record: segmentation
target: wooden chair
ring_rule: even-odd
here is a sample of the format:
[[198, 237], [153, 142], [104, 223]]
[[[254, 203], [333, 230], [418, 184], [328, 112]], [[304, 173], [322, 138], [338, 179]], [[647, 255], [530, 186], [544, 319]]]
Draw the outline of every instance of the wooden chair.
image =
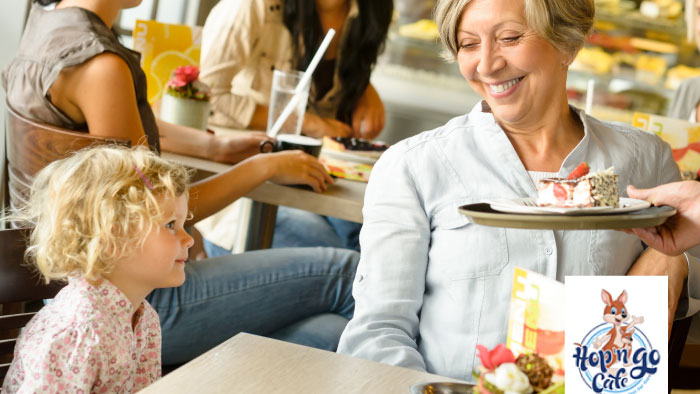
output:
[[[35, 174], [50, 162], [66, 157], [73, 152], [89, 146], [111, 144], [130, 146], [130, 141], [123, 139], [99, 137], [83, 132], [78, 132], [49, 125], [26, 118], [13, 109], [7, 101], [6, 156], [5, 202], [11, 208], [17, 208], [26, 205], [32, 181]], [[38, 277], [31, 280], [19, 280], [27, 273], [25, 268], [13, 271], [14, 278], [5, 273], [5, 265], [14, 265], [19, 266], [22, 261], [24, 247], [18, 243], [20, 238], [17, 233], [9, 233], [0, 242], [0, 255], [2, 270], [0, 274], [0, 318], [3, 323], [0, 326], [0, 363], [7, 362], [1, 358], [11, 354], [18, 331], [9, 329], [22, 327], [32, 315], [23, 312], [26, 301], [37, 300], [54, 297], [56, 291], [34, 292], [38, 284]], [[0, 378], [5, 375], [7, 367], [0, 367]], [[12, 252], [5, 249], [11, 246], [18, 250]]]
[[[24, 254], [26, 246], [26, 238], [30, 232], [26, 229], [10, 229], [8, 230], [0, 230], [0, 304], [42, 300], [54, 297], [63, 285], [57, 282], [46, 285], [37, 273], [24, 262]], [[29, 313], [18, 313], [7, 315], [0, 315], [0, 341], [0, 387], [9, 368], [12, 359], [14, 348], [19, 331], [34, 316], [35, 312]]]
[[674, 322], [668, 348], [669, 356], [669, 392], [673, 389], [678, 389], [695, 390], [700, 389], [700, 357], [697, 355], [700, 350], [700, 345], [686, 343], [687, 337], [693, 317], [689, 317]]
[[26, 118], [15, 111], [7, 101], [6, 157], [7, 163], [7, 190], [6, 197], [9, 197], [9, 204], [13, 208], [26, 204], [29, 190], [34, 175], [49, 163], [67, 156], [71, 153], [89, 146], [109, 144], [115, 144], [130, 146], [130, 140], [95, 136], [84, 132], [78, 132], [49, 125]]

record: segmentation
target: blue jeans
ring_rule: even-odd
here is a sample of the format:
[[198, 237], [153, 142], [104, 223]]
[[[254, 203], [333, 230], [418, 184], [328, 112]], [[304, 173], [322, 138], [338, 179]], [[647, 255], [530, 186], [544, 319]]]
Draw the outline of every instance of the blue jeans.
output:
[[[278, 210], [276, 220], [275, 230], [271, 248], [312, 247], [317, 246], [343, 248], [360, 251], [359, 234], [362, 224], [331, 217], [323, 216], [302, 210], [281, 206]], [[232, 252], [204, 239], [204, 249], [209, 257], [225, 255]]]
[[186, 263], [186, 282], [180, 287], [155, 290], [146, 298], [159, 314], [162, 328], [162, 359], [164, 365], [180, 364], [192, 359], [240, 332], [256, 334], [332, 351], [336, 349], [341, 334], [354, 309], [354, 301], [350, 292], [360, 254], [350, 250], [329, 248], [296, 248], [292, 249], [271, 249], [224, 256]]

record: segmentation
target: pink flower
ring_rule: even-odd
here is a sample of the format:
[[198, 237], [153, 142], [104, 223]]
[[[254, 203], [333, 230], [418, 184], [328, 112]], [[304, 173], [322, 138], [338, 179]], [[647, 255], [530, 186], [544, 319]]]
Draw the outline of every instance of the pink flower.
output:
[[174, 74], [174, 78], [170, 81], [176, 86], [181, 87], [193, 82], [198, 79], [199, 71], [197, 66], [180, 66], [175, 69]]
[[477, 345], [478, 355], [481, 361], [482, 366], [488, 370], [493, 370], [504, 363], [515, 363], [515, 358], [512, 352], [503, 344], [496, 345], [496, 347], [489, 351], [484, 345]]

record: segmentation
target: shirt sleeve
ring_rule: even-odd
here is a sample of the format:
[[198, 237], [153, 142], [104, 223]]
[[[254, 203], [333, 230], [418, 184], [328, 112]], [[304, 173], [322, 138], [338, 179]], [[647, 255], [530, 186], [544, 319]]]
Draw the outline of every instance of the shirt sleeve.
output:
[[365, 359], [425, 371], [427, 365], [418, 350], [416, 341], [419, 334], [419, 316], [423, 302], [430, 235], [429, 221], [421, 204], [419, 196], [401, 146], [395, 146], [384, 153], [373, 169], [366, 192], [363, 211], [364, 221], [360, 237], [362, 253], [353, 288], [355, 303], [354, 316], [341, 337], [338, 352]]
[[25, 348], [22, 357], [25, 378], [17, 392], [22, 393], [91, 393], [94, 387], [100, 385], [100, 372], [102, 365], [106, 365], [99, 347], [99, 341], [91, 331], [84, 332], [76, 329], [70, 329], [43, 341], [38, 346]]
[[261, 8], [261, 1], [251, 0], [234, 2], [220, 2], [221, 8], [215, 8], [207, 19], [202, 32], [202, 49], [200, 63], [201, 71], [200, 80], [208, 85], [211, 89], [212, 123], [235, 128], [245, 128], [249, 125], [257, 105], [255, 101], [250, 97], [233, 93], [233, 79], [242, 72], [246, 65], [250, 61], [255, 43], [262, 32], [264, 21], [264, 12]]
[[687, 120], [689, 119], [690, 115], [695, 109], [698, 103], [698, 98], [700, 98], [700, 78], [691, 78], [683, 81], [679, 87], [675, 92], [668, 109], [667, 116], [680, 119]]

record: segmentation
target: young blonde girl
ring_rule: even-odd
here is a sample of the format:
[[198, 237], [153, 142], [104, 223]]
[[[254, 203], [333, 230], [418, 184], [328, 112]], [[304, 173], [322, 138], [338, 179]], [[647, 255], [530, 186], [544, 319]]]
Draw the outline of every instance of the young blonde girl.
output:
[[178, 286], [185, 281], [185, 263], [193, 241], [183, 228], [187, 215], [187, 186], [190, 176], [186, 169], [162, 159], [145, 148], [132, 149], [109, 146], [82, 150], [65, 159], [54, 162], [40, 172], [33, 183], [29, 206], [16, 216], [34, 226], [26, 254], [46, 281], [61, 280], [68, 282], [53, 301], [42, 309], [26, 326], [16, 345], [14, 359], [4, 383], [2, 393], [28, 392], [69, 393], [135, 392], [161, 377], [161, 334], [158, 315], [145, 298], [153, 289]]

